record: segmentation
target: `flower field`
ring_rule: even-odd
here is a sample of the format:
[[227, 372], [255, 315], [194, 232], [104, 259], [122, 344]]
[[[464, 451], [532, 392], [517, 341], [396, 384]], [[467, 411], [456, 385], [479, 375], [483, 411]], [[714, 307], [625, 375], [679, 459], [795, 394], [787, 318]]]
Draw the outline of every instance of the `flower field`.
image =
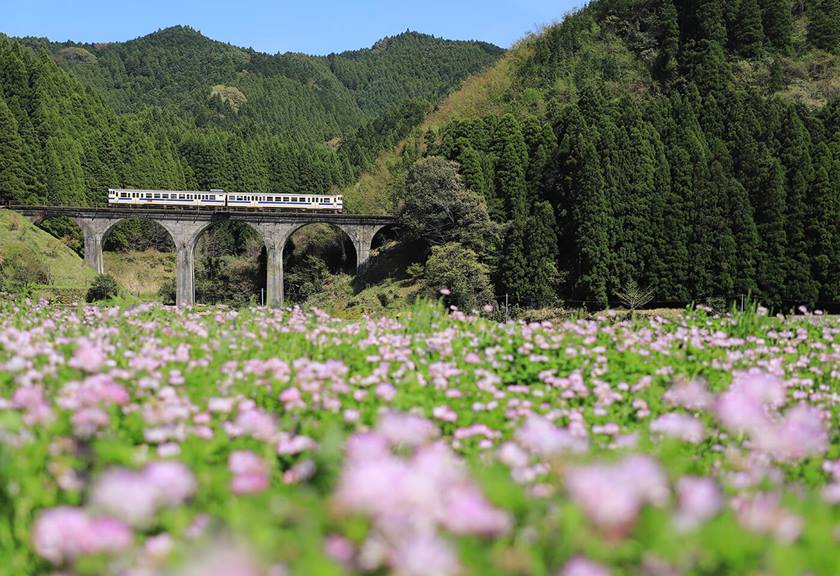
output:
[[682, 319], [602, 317], [541, 324], [497, 323], [421, 303], [401, 317], [352, 321], [333, 319], [316, 311], [208, 308], [177, 311], [147, 304], [128, 308], [66, 307], [0, 304], [0, 573], [241, 576], [363, 574], [421, 576], [529, 574], [562, 576], [722, 574], [840, 574], [840, 320], [815, 314], [780, 320], [754, 312], [719, 316], [704, 310], [687, 312]]

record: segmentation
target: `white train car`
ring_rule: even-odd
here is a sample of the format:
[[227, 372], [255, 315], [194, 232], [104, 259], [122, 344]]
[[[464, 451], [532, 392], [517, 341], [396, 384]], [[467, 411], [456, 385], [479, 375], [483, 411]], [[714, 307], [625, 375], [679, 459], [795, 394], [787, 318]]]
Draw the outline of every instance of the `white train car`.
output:
[[220, 190], [213, 190], [208, 192], [196, 191], [143, 190], [109, 189], [108, 201], [109, 205], [144, 206], [165, 206], [198, 207], [205, 208], [209, 207], [224, 208], [226, 204], [226, 194]]
[[226, 193], [222, 190], [196, 191], [144, 190], [109, 189], [108, 202], [110, 206], [149, 207], [164, 207], [221, 208], [253, 210], [272, 210], [327, 211], [337, 213], [343, 212], [343, 195], [286, 194], [268, 193]]
[[229, 208], [260, 209], [314, 210], [339, 212], [343, 211], [343, 196], [335, 195], [291, 194], [263, 193], [241, 193], [233, 192], [227, 194], [227, 204]]

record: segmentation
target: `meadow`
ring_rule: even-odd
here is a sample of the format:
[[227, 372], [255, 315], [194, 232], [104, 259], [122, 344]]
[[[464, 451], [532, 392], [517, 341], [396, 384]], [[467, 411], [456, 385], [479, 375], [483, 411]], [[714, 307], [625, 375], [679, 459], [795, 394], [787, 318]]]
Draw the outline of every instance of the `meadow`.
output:
[[601, 576], [605, 575], [840, 574], [840, 439], [837, 434], [840, 379], [840, 319], [809, 313], [783, 319], [759, 308], [729, 315], [698, 308], [673, 318], [635, 317], [616, 312], [549, 323], [501, 323], [425, 301], [393, 318], [339, 320], [317, 310], [200, 308], [179, 311], [155, 305], [55, 307], [42, 302], [0, 303], [0, 574], [269, 576], [287, 575], [394, 574], [403, 576], [514, 575]]

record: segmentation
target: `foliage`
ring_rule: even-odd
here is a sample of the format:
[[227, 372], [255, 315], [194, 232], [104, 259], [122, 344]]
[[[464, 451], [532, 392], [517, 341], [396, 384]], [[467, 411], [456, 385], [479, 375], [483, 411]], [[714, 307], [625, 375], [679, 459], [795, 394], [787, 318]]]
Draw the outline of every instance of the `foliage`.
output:
[[289, 302], [304, 303], [311, 297], [321, 292], [331, 275], [325, 262], [316, 256], [308, 255], [303, 260], [293, 271], [285, 274], [285, 295]]
[[125, 43], [93, 44], [54, 43], [38, 38], [11, 39], [0, 35], [0, 189], [16, 203], [82, 205], [101, 204], [107, 187], [246, 190], [260, 192], [323, 193], [353, 181], [381, 150], [395, 143], [421, 121], [428, 107], [470, 75], [495, 62], [503, 50], [481, 42], [453, 42], [409, 32], [383, 41], [372, 49], [320, 57], [291, 54], [271, 56], [210, 40], [190, 28], [174, 27]]
[[33, 248], [28, 246], [14, 248], [4, 251], [0, 260], [0, 287], [7, 292], [25, 292], [36, 285], [49, 284], [52, 280], [49, 268]]
[[406, 181], [402, 209], [399, 216], [399, 223], [406, 239], [421, 239], [433, 246], [453, 242], [457, 242], [486, 258], [493, 254], [498, 238], [498, 227], [490, 220], [484, 199], [474, 191], [466, 189], [456, 163], [437, 157], [430, 157], [419, 161], [410, 168]]
[[423, 281], [430, 295], [443, 294], [445, 301], [467, 312], [477, 309], [494, 301], [493, 293], [488, 274], [490, 269], [480, 262], [476, 253], [455, 241], [442, 245], [433, 247], [423, 273]]
[[[401, 187], [402, 160], [414, 159], [417, 149], [458, 162], [463, 179], [486, 199], [491, 217], [506, 228], [504, 244], [492, 272], [497, 293], [509, 293], [514, 303], [525, 303], [544, 281], [528, 270], [529, 257], [541, 243], [523, 233], [534, 221], [534, 205], [547, 201], [555, 214], [557, 299], [601, 309], [630, 280], [655, 289], [656, 302], [734, 301], [747, 294], [778, 310], [840, 301], [840, 284], [832, 280], [840, 252], [826, 258], [829, 244], [837, 251], [838, 216], [828, 225], [827, 210], [838, 205], [840, 186], [821, 177], [837, 171], [840, 91], [831, 87], [840, 56], [819, 51], [815, 36], [803, 34], [806, 27], [829, 37], [840, 18], [831, 16], [837, 2], [772, 0], [673, 2], [666, 0], [597, 0], [521, 43], [489, 76], [505, 75], [497, 92], [456, 93], [387, 161], [392, 170], [392, 186]], [[817, 155], [824, 171], [814, 170]], [[469, 98], [470, 108], [458, 104]]]
[[98, 274], [95, 278], [86, 295], [86, 301], [90, 303], [113, 299], [119, 295], [120, 289], [115, 279], [109, 274]]

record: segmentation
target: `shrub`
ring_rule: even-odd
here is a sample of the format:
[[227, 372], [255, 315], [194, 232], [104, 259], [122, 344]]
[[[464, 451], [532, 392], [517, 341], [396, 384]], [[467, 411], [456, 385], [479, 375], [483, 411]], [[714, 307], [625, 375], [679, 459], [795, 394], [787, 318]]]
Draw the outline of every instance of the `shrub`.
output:
[[50, 269], [31, 248], [21, 248], [6, 255], [0, 263], [0, 286], [11, 292], [23, 292], [35, 285], [49, 284], [52, 280]]
[[471, 311], [494, 300], [489, 275], [489, 268], [480, 262], [475, 252], [457, 243], [449, 243], [444, 245], [434, 247], [424, 270], [424, 282], [430, 292], [439, 293], [443, 288], [447, 291], [446, 302], [466, 311]]
[[169, 278], [164, 280], [158, 291], [158, 296], [165, 305], [176, 305], [176, 295], [177, 287], [175, 278]]
[[119, 286], [114, 278], [108, 274], [98, 274], [87, 293], [86, 298], [86, 302], [97, 302], [114, 298], [119, 295]]

